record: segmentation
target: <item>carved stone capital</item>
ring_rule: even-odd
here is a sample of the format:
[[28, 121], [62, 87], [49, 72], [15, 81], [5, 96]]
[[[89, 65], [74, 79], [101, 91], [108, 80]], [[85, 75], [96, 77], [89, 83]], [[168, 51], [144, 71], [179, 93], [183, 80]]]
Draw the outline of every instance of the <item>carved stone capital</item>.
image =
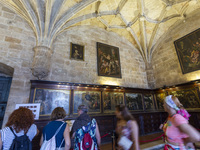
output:
[[53, 51], [49, 48], [45, 46], [37, 46], [33, 48], [33, 49], [35, 53], [34, 52], [34, 57], [31, 70], [32, 70], [32, 72], [33, 76], [37, 77], [39, 81], [40, 80], [46, 78], [49, 74], [50, 69], [51, 65], [51, 58]]

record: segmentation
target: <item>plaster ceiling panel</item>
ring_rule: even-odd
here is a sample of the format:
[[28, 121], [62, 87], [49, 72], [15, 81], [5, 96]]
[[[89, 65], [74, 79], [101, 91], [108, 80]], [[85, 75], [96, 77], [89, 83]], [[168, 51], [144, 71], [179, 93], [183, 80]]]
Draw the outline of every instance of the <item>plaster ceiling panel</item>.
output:
[[145, 13], [144, 11], [145, 15], [146, 15], [150, 18], [153, 19], [157, 19], [160, 15], [160, 14], [162, 11], [163, 7], [165, 7], [162, 1], [160, 0], [145, 0], [144, 3], [144, 9]]
[[100, 7], [100, 11], [104, 11], [113, 10], [117, 9], [118, 5], [121, 0], [104, 0], [102, 1], [101, 2]]
[[186, 14], [188, 14], [194, 11], [195, 10], [200, 8], [200, 3], [191, 3], [190, 1], [189, 6], [190, 7], [186, 10]]
[[124, 6], [121, 10], [120, 12], [127, 21], [127, 22], [131, 22], [132, 20], [139, 12], [137, 8], [137, 1], [127, 1]]

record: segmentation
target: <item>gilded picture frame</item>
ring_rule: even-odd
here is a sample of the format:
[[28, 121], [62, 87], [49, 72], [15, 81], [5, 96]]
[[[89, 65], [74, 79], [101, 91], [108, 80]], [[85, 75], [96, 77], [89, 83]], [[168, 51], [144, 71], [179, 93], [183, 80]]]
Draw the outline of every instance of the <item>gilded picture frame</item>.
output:
[[115, 106], [117, 105], [124, 104], [124, 93], [122, 92], [103, 92], [103, 112], [106, 113], [111, 113], [115, 112]]
[[40, 109], [40, 116], [50, 116], [53, 110], [57, 107], [63, 107], [65, 110], [67, 115], [69, 114], [70, 110], [70, 102], [71, 94], [70, 90], [51, 89], [40, 88], [35, 88], [34, 93], [33, 99], [33, 103], [39, 103], [41, 104]]
[[86, 91], [74, 90], [73, 101], [73, 114], [77, 114], [78, 106], [83, 104], [87, 106], [88, 110], [88, 113], [101, 113], [101, 91]]
[[131, 111], [142, 111], [144, 110], [144, 106], [142, 98], [142, 94], [138, 93], [125, 93], [126, 104], [127, 108]]

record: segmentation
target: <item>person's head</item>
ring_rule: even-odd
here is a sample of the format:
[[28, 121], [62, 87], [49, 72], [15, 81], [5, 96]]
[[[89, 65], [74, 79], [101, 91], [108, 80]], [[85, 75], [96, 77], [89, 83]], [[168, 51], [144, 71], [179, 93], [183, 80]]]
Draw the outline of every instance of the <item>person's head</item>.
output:
[[63, 107], [57, 107], [52, 111], [51, 116], [51, 120], [53, 121], [59, 119], [64, 119], [66, 116], [66, 112]]
[[182, 107], [183, 107], [181, 103], [180, 102], [177, 97], [170, 95], [166, 97], [163, 105], [164, 106], [164, 110], [167, 112], [171, 111], [172, 109], [176, 111], [177, 111]]
[[79, 105], [78, 108], [78, 115], [80, 115], [84, 113], [87, 113], [88, 111], [87, 107], [84, 105]]
[[120, 119], [126, 120], [126, 121], [130, 120], [134, 120], [134, 118], [129, 111], [128, 108], [123, 105], [116, 105], [115, 109], [116, 107], [116, 109], [115, 113], [117, 118]]
[[33, 124], [34, 120], [34, 116], [31, 110], [27, 108], [21, 107], [20, 108], [13, 111], [10, 116], [9, 115], [8, 121], [6, 125], [7, 127], [11, 127], [12, 126], [17, 133], [21, 131], [22, 130], [24, 130], [24, 132], [27, 132], [31, 125]]

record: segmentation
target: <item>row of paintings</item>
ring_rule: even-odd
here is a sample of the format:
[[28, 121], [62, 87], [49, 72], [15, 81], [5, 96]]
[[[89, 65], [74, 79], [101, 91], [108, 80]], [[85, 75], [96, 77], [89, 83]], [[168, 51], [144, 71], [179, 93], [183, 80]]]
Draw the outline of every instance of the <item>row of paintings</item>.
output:
[[[196, 89], [192, 89], [176, 91], [167, 91], [169, 92], [164, 91], [156, 94], [155, 95], [151, 94], [132, 93], [116, 92], [102, 92], [102, 98], [101, 95], [101, 91], [85, 91], [73, 90], [73, 99], [72, 110], [73, 114], [77, 114], [77, 110], [79, 105], [84, 104], [88, 107], [89, 113], [101, 113], [101, 110], [103, 110], [103, 113], [113, 113], [115, 110], [115, 106], [119, 104], [125, 104], [130, 111], [147, 111], [164, 110], [163, 107], [164, 98], [169, 94], [171, 94], [178, 97], [181, 102], [186, 109], [200, 108], [200, 103], [198, 93]], [[34, 92], [33, 103], [41, 103], [40, 116], [50, 115], [53, 109], [57, 107], [63, 107], [66, 111], [68, 115], [70, 113], [71, 91], [69, 90], [46, 89], [45, 89], [36, 88]], [[100, 108], [103, 107], [103, 109]], [[155, 96], [155, 101], [154, 99]]]

